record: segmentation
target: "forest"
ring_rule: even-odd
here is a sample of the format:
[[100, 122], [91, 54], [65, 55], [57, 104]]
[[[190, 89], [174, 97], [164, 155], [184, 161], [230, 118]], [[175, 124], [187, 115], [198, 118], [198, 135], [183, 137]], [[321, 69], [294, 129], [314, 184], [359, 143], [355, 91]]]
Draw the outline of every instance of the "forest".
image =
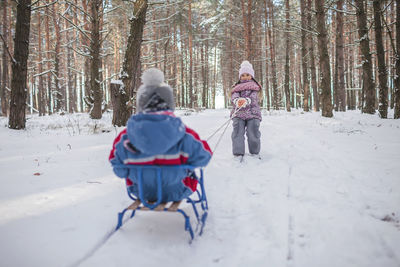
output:
[[207, 0], [195, 1], [169, 0], [165, 1], [149, 0], [124, 1], [114, 0], [1, 0], [0, 88], [1, 115], [9, 118], [8, 128], [24, 130], [27, 114], [49, 115], [82, 112], [89, 113], [92, 119], [100, 119], [103, 113], [113, 111], [113, 125], [124, 125], [131, 114], [135, 112], [135, 95], [139, 86], [141, 71], [155, 66], [165, 73], [166, 81], [174, 90], [177, 108], [199, 109], [215, 109], [217, 96], [223, 96], [225, 108], [230, 106], [229, 91], [237, 79], [237, 71], [242, 60], [249, 60], [254, 66], [256, 79], [263, 87], [262, 107], [267, 110], [292, 109], [320, 112], [325, 117], [332, 117], [334, 113], [355, 110], [370, 114], [379, 113], [380, 119], [388, 118], [388, 110], [393, 110], [395, 119], [400, 118], [400, 20], [400, 5], [398, 1], [332, 0]]

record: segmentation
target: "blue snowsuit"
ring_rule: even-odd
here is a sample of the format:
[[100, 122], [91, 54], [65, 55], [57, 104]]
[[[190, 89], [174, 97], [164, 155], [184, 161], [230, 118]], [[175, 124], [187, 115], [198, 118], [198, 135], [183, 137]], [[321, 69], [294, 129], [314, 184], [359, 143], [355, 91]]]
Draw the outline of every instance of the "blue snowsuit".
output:
[[[162, 112], [145, 113], [141, 113], [132, 116], [128, 121], [127, 128], [122, 131], [114, 141], [113, 147], [110, 153], [109, 160], [113, 166], [114, 173], [121, 178], [126, 178], [128, 190], [138, 197], [138, 179], [136, 170], [122, 167], [124, 165], [177, 165], [186, 164], [198, 167], [207, 165], [211, 158], [212, 152], [207, 142], [200, 139], [198, 134], [184, 125], [180, 118], [176, 118], [172, 111], [160, 111]], [[176, 201], [181, 200], [189, 196], [196, 190], [197, 180], [193, 177], [189, 177], [187, 170], [179, 168], [162, 170], [162, 187], [163, 189], [162, 202]], [[149, 169], [143, 169], [143, 188], [145, 193], [144, 198], [148, 201], [157, 201], [157, 175], [155, 170]]]

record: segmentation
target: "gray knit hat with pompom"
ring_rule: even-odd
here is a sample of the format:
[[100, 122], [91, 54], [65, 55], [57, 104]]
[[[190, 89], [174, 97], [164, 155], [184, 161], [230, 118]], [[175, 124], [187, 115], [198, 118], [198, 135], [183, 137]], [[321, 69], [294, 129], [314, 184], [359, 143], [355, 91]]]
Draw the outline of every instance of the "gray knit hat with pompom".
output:
[[175, 110], [175, 102], [173, 93], [173, 89], [167, 84], [164, 81], [164, 75], [162, 71], [156, 68], [150, 68], [143, 72], [142, 77], [141, 75], [142, 84], [139, 88], [137, 94], [137, 113], [141, 112], [145, 110], [146, 106], [152, 98], [156, 95], [164, 101], [168, 107], [169, 110]]

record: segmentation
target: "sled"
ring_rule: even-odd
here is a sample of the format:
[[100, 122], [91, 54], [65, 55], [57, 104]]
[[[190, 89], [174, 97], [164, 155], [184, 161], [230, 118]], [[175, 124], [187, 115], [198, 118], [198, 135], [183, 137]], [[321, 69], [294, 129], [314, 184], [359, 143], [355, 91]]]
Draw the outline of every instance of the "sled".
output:
[[[118, 223], [115, 230], [117, 231], [123, 224], [123, 218], [126, 212], [131, 210], [132, 212], [130, 218], [134, 217], [136, 211], [174, 212], [182, 214], [185, 220], [185, 231], [188, 231], [190, 235], [190, 242], [195, 238], [195, 232], [199, 235], [202, 235], [208, 213], [208, 205], [206, 195], [204, 188], [204, 184], [203, 169], [200, 169], [200, 177], [197, 176], [195, 172], [196, 167], [188, 165], [165, 165], [161, 166], [147, 165], [123, 165], [117, 167], [128, 168], [137, 172], [137, 184], [139, 193], [137, 197], [130, 192], [128, 188], [127, 189], [128, 195], [134, 202], [118, 214]], [[162, 194], [162, 171], [169, 168], [179, 168], [192, 171], [194, 175], [192, 177], [198, 180], [196, 191], [194, 192], [188, 197], [179, 201], [164, 203], [161, 202]], [[144, 199], [143, 185], [143, 169], [151, 169], [156, 171], [157, 177], [157, 201], [153, 202], [149, 202]], [[179, 207], [184, 200], [191, 205], [197, 224], [195, 231], [193, 229], [189, 216]], [[199, 212], [200, 209], [201, 215]]]

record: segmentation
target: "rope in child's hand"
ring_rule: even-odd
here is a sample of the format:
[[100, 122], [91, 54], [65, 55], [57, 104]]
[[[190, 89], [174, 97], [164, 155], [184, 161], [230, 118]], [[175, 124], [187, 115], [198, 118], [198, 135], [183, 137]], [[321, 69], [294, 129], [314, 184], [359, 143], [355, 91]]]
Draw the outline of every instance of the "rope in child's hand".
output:
[[230, 121], [234, 118], [236, 114], [243, 106], [238, 107], [237, 105], [234, 111], [228, 120], [225, 122], [215, 131], [206, 139], [207, 142], [218, 132], [225, 126], [225, 127], [216, 144], [213, 150], [214, 154], [219, 144], [229, 125]]
[[222, 128], [228, 123], [230, 122], [230, 120], [234, 118], [236, 114], [242, 107], [236, 107], [235, 110], [227, 121], [226, 121], [215, 131], [208, 137], [206, 139], [207, 142]]

